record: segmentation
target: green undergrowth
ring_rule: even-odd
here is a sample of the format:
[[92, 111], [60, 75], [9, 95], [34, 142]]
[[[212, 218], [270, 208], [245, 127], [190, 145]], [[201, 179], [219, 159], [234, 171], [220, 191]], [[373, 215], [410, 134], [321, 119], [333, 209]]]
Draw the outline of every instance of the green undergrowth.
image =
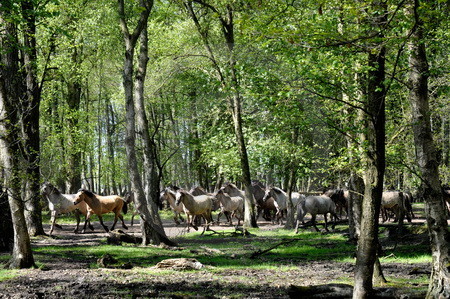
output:
[[[147, 246], [124, 244], [120, 246], [107, 244], [106, 239], [102, 240], [100, 245], [47, 246], [40, 245], [33, 247], [33, 252], [36, 263], [44, 269], [55, 260], [64, 260], [75, 263], [84, 263], [87, 268], [94, 269], [99, 268], [97, 261], [107, 254], [113, 257], [116, 262], [107, 266], [117, 269], [127, 269], [132, 268], [129, 273], [138, 273], [132, 280], [137, 281], [141, 278], [145, 280], [145, 276], [173, 276], [177, 271], [169, 270], [156, 270], [153, 266], [164, 259], [179, 258], [194, 258], [207, 267], [202, 270], [219, 276], [229, 272], [243, 270], [249, 271], [268, 270], [283, 273], [298, 269], [299, 265], [310, 264], [313, 270], [314, 263], [322, 262], [329, 263], [331, 267], [341, 267], [331, 264], [341, 263], [343, 268], [350, 269], [355, 262], [355, 244], [347, 240], [345, 226], [338, 226], [333, 233], [325, 233], [315, 232], [305, 229], [296, 234], [292, 230], [278, 229], [273, 230], [249, 229], [250, 236], [244, 236], [233, 229], [217, 232], [206, 231], [202, 236], [200, 232], [193, 232], [174, 239], [179, 247]], [[394, 242], [387, 237], [385, 232], [381, 231], [380, 238], [385, 244], [381, 264], [417, 264], [422, 267], [424, 263], [429, 263], [431, 259], [427, 243], [414, 243]], [[404, 288], [426, 289], [428, 275], [414, 275], [412, 279], [404, 280], [388, 276], [389, 286]], [[12, 278], [19, 274], [8, 270], [0, 270], [0, 281]], [[329, 282], [351, 283], [346, 276]], [[254, 278], [242, 274], [241, 279], [244, 284]], [[7, 255], [2, 254], [0, 258], [2, 265], [7, 259]], [[415, 235], [411, 235], [411, 240], [415, 239]]]
[[[253, 268], [257, 269], [266, 268], [294, 267], [298, 264], [315, 261], [331, 261], [341, 263], [354, 263], [355, 249], [355, 244], [349, 242], [343, 233], [329, 233], [325, 234], [308, 231], [304, 231], [295, 235], [292, 230], [279, 229], [270, 231], [255, 229], [250, 229], [250, 236], [243, 236], [235, 233], [234, 228], [216, 233], [207, 231], [203, 236], [198, 232], [190, 233], [174, 239], [178, 243], [179, 247], [175, 249], [165, 249], [160, 247], [146, 246], [147, 247], [126, 244], [122, 246], [108, 245], [105, 239], [100, 246], [44, 246], [33, 249], [36, 259], [64, 258], [82, 261], [89, 261], [94, 268], [97, 259], [108, 253], [115, 258], [119, 264], [129, 263], [138, 267], [151, 267], [163, 259], [184, 257], [189, 258], [196, 258], [205, 265], [210, 265], [218, 269], [243, 268]], [[430, 263], [429, 244], [392, 244], [385, 247], [384, 254], [381, 258], [382, 263]]]
[[0, 268], [0, 282], [3, 281], [8, 280], [14, 278], [18, 276], [20, 276], [21, 272], [19, 270], [15, 270], [5, 269]]

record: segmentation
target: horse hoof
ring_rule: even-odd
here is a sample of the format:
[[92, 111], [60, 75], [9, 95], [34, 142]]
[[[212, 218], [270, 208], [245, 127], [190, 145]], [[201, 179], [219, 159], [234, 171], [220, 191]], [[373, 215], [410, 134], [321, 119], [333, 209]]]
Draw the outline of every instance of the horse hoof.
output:
[[129, 228], [125, 225], [123, 225], [124, 230], [125, 229], [127, 229]]

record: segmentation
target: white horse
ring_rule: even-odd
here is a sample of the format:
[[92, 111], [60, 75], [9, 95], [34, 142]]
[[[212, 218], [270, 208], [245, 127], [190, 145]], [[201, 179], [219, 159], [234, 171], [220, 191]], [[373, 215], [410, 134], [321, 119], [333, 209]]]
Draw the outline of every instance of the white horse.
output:
[[[325, 230], [328, 231], [327, 222], [327, 213], [330, 213], [335, 219], [339, 219], [336, 214], [336, 204], [332, 201], [330, 197], [322, 195], [323, 196], [309, 196], [297, 206], [297, 221], [295, 231], [295, 233], [298, 233], [298, 228], [301, 221], [302, 223], [306, 214], [309, 213], [312, 215], [311, 221], [316, 231], [320, 231], [319, 230], [316, 225], [316, 214], [323, 214], [325, 222]], [[334, 221], [333, 226], [334, 230], [335, 223]]]
[[194, 196], [185, 190], [179, 189], [176, 193], [176, 199], [175, 203], [177, 207], [183, 202], [185, 212], [187, 216], [187, 222], [186, 220], [187, 228], [188, 232], [190, 224], [196, 229], [197, 229], [192, 223], [193, 217], [199, 215], [203, 216], [206, 222], [206, 224], [202, 233], [203, 234], [209, 227], [210, 223], [212, 223], [212, 217], [211, 213], [212, 209], [212, 197], [208, 195], [204, 195]]
[[[277, 221], [280, 221], [282, 217], [283, 212], [288, 209], [287, 208], [287, 204], [288, 196], [286, 192], [285, 192], [281, 189], [277, 187], [272, 187], [267, 190], [263, 199], [263, 201], [265, 201], [271, 197], [275, 199], [277, 209], [276, 218], [277, 216]], [[305, 200], [305, 196], [304, 195], [297, 192], [292, 192], [291, 195], [291, 199], [293, 206], [294, 210], [296, 209], [299, 203]]]
[[162, 191], [160, 193], [160, 200], [162, 203], [165, 199], [168, 202], [171, 209], [174, 213], [174, 221], [178, 226], [180, 223], [180, 219], [183, 223], [185, 220], [182, 216], [182, 214], [186, 213], [184, 211], [184, 206], [183, 204], [177, 205], [175, 204], [176, 198], [176, 192], [172, 190], [172, 188], [167, 187]]
[[[86, 217], [87, 213], [87, 206], [84, 202], [78, 205], [73, 204], [76, 194], [63, 194], [54, 186], [50, 183], [47, 182], [42, 185], [41, 190], [42, 194], [48, 201], [49, 208], [51, 212], [51, 227], [49, 233], [51, 236], [55, 226], [60, 227], [56, 222], [56, 217], [61, 214], [72, 212], [74, 212], [75, 216], [77, 220], [77, 225], [74, 231], [76, 234], [78, 231], [80, 220], [80, 212]], [[93, 229], [92, 224], [88, 224], [92, 231]]]

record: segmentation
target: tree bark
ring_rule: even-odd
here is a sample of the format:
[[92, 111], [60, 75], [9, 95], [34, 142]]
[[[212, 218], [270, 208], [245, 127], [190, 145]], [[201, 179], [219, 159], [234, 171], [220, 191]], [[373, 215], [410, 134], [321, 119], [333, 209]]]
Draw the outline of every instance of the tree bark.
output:
[[410, 53], [409, 60], [410, 71], [409, 76], [410, 100], [412, 108], [412, 121], [417, 161], [420, 169], [422, 182], [422, 195], [426, 205], [425, 210], [426, 214], [428, 231], [431, 243], [432, 259], [431, 265], [432, 269], [426, 298], [450, 298], [450, 273], [449, 264], [450, 234], [448, 228], [445, 203], [439, 179], [439, 171], [438, 152], [432, 135], [428, 94], [428, 82], [429, 70], [425, 45], [423, 41], [424, 25], [420, 15], [420, 0], [415, 0], [411, 14], [414, 18], [415, 24], [415, 29], [412, 34], [409, 46]]
[[141, 0], [140, 5], [142, 9], [138, 23], [132, 35], [129, 32], [125, 17], [124, 0], [119, 0], [118, 5], [120, 20], [120, 24], [125, 44], [125, 56], [123, 74], [123, 83], [125, 95], [126, 115], [126, 133], [125, 144], [128, 160], [128, 171], [131, 183], [131, 188], [134, 193], [135, 204], [142, 218], [141, 224], [143, 236], [143, 244], [147, 244], [151, 243], [157, 245], [162, 242], [168, 245], [176, 244], [168, 239], [164, 231], [154, 220], [148, 208], [147, 202], [138, 167], [135, 146], [136, 135], [135, 110], [135, 104], [133, 92], [133, 64], [134, 52], [137, 41], [145, 25], [147, 27], [147, 20], [153, 5], [153, 1], [147, 1]]
[[25, 21], [23, 32], [23, 38], [24, 46], [22, 52], [24, 66], [23, 71], [25, 90], [25, 96], [21, 102], [22, 106], [21, 120], [24, 148], [24, 157], [26, 161], [26, 178], [24, 183], [25, 191], [25, 203], [26, 209], [25, 213], [28, 229], [30, 235], [45, 235], [42, 223], [42, 210], [40, 202], [40, 135], [39, 127], [40, 88], [37, 83], [36, 66], [37, 63], [36, 40], [35, 10], [32, 1], [22, 1], [22, 14]]
[[158, 211], [160, 177], [158, 171], [157, 148], [154, 137], [157, 131], [156, 127], [154, 134], [150, 134], [149, 124], [144, 103], [144, 86], [146, 75], [148, 60], [148, 37], [147, 28], [145, 25], [140, 36], [140, 51], [138, 69], [136, 73], [135, 88], [135, 105], [136, 111], [137, 133], [142, 139], [143, 145], [143, 149], [144, 169], [146, 169], [146, 181], [144, 185], [147, 198], [147, 204], [154, 223], [162, 228], [163, 226]]
[[[385, 46], [380, 42], [376, 42], [372, 46], [368, 55], [367, 98], [365, 105], [366, 116], [366, 126], [363, 143], [365, 144], [363, 161], [364, 174], [363, 176], [365, 188], [362, 209], [361, 227], [357, 250], [357, 257], [355, 269], [355, 281], [353, 298], [366, 298], [370, 296], [373, 291], [373, 283], [374, 265], [377, 260], [378, 236], [378, 217], [380, 209], [383, 185], [385, 166], [385, 90], [384, 82], [385, 78]], [[383, 39], [382, 29], [387, 20], [386, 3], [375, 1], [372, 8], [378, 12], [373, 15], [373, 27], [379, 29], [377, 38]], [[377, 273], [381, 273], [381, 269], [378, 269]]]
[[[295, 187], [297, 178], [297, 168], [298, 166], [295, 159], [290, 163], [289, 172], [289, 177], [287, 187], [287, 210], [285, 229], [293, 229], [295, 226], [295, 211], [292, 200], [292, 193]], [[297, 127], [293, 129], [292, 136], [292, 143], [294, 146], [297, 144], [299, 132], [299, 130]]]
[[7, 188], [9, 205], [11, 210], [11, 215], [14, 232], [14, 241], [12, 257], [8, 264], [10, 268], [27, 268], [35, 266], [31, 249], [31, 245], [24, 213], [24, 203], [21, 196], [22, 176], [22, 171], [20, 167], [20, 158], [19, 153], [21, 152], [20, 135], [20, 103], [21, 96], [24, 89], [20, 75], [19, 68], [19, 42], [15, 25], [10, 21], [15, 19], [10, 14], [10, 7], [4, 7], [0, 12], [0, 46], [4, 51], [0, 53], [0, 62], [2, 66], [0, 69], [0, 147], [2, 151], [0, 155], [4, 174], [5, 184]]
[[[14, 242], [14, 231], [12, 223], [11, 212], [9, 205], [7, 192], [4, 186], [0, 185], [0, 231], [2, 232], [0, 235], [0, 252], [5, 251], [12, 251]], [[0, 177], [2, 183], [4, 179], [3, 176], [3, 169], [1, 169], [2, 175], [1, 173]]]
[[[67, 136], [67, 144], [66, 148], [68, 151], [67, 158], [66, 179], [67, 191], [72, 194], [76, 193], [81, 186], [81, 152], [77, 145], [77, 139], [79, 124], [77, 113], [79, 110], [81, 99], [81, 84], [75, 75], [74, 78], [70, 78], [67, 84], [68, 93], [66, 101], [69, 108], [67, 119], [69, 126], [69, 132]], [[79, 64], [79, 55], [76, 48], [72, 54], [72, 62], [75, 66]]]

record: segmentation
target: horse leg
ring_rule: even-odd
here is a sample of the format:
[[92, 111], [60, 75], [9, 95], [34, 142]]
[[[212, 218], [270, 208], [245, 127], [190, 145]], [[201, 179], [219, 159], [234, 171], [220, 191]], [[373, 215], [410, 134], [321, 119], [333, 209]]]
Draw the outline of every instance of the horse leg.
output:
[[219, 221], [222, 214], [223, 214], [222, 210], [218, 213], [217, 218], [217, 225], [219, 225], [220, 221]]
[[[115, 230], [114, 229], [119, 217], [118, 218], [118, 213], [115, 213], [114, 217], [114, 221], [112, 226], [110, 230], [113, 231], [111, 230]], [[123, 219], [122, 220], [123, 222]]]
[[298, 229], [300, 222], [300, 221], [298, 218], [296, 221], [295, 232], [295, 234], [298, 234]]
[[174, 221], [176, 224], [177, 225], [181, 224], [180, 223], [178, 220], [178, 213], [176, 212], [174, 212], [174, 218], [173, 216]]
[[332, 225], [332, 229], [334, 230], [336, 225], [336, 221], [340, 219], [338, 218], [336, 213], [332, 213], [332, 214], [334, 218], [334, 220]]
[[119, 219], [123, 222], [122, 223], [123, 228], [128, 229], [128, 228], [125, 223], [123, 217], [123, 215], [119, 214], [118, 215]]
[[[101, 215], [97, 215], [102, 226], [106, 232], [109, 232], [109, 230], [107, 226], [103, 223], [103, 220]], [[113, 225], [114, 228], [115, 222], [117, 221], [115, 218], [115, 221]]]
[[327, 213], [324, 213], [325, 228], [326, 231], [329, 232], [327, 225]]
[[92, 215], [88, 212], [86, 215], [86, 217], [84, 225], [82, 232], [84, 235], [88, 221], [90, 221], [90, 216]]
[[79, 228], [80, 218], [80, 212], [79, 210], [75, 210], [75, 215], [77, 222], [76, 229], [75, 227], [74, 233], [77, 233]]
[[317, 232], [321, 231], [317, 228], [316, 223], [316, 215], [314, 215], [316, 214], [312, 215], [311, 221], [313, 225], [313, 226], [316, 230]]
[[235, 212], [235, 211], [231, 212], [230, 211], [230, 215], [229, 222], [230, 226], [234, 225], [232, 223], [232, 218], [234, 217], [238, 218], [234, 215], [236, 215]]
[[56, 211], [52, 210], [54, 211], [51, 211], [51, 227], [49, 233], [50, 237], [51, 236], [54, 229], [55, 224], [56, 220]]

